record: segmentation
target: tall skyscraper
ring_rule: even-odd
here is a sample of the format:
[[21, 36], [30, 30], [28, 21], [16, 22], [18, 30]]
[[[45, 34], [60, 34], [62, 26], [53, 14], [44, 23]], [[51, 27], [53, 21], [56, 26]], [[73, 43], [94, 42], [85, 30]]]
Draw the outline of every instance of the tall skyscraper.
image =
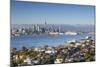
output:
[[45, 26], [47, 23], [45, 19], [45, 21]]

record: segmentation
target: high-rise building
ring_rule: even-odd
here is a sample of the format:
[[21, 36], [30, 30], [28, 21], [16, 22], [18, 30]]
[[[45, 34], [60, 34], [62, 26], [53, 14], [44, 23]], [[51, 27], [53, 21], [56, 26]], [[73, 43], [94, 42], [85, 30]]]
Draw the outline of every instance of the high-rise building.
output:
[[60, 30], [61, 28], [59, 26], [59, 32], [62, 32]]
[[47, 23], [45, 19], [45, 21], [45, 26]]
[[40, 26], [38, 25], [36, 25], [36, 29], [39, 33], [40, 29]]
[[36, 31], [36, 27], [37, 26], [33, 25], [33, 29], [32, 30], [33, 32]]
[[40, 26], [37, 24], [33, 26], [33, 31], [40, 31]]

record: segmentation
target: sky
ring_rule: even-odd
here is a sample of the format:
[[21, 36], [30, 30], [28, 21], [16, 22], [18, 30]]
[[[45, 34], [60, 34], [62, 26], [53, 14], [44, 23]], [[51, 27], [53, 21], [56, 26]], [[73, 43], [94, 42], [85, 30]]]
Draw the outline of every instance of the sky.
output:
[[11, 24], [44, 24], [46, 20], [47, 24], [95, 24], [95, 6], [86, 5], [82, 5], [66, 4], [57, 4], [51, 3], [53, 4], [48, 3], [34, 2], [28, 2], [16, 1], [12, 1], [11, 4]]

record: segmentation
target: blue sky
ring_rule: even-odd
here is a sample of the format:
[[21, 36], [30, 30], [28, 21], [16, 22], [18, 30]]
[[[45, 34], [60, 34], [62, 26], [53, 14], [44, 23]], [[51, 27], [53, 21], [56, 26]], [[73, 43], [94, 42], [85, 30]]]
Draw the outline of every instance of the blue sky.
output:
[[82, 6], [84, 5], [80, 5], [64, 4], [53, 4], [47, 3], [31, 2], [24, 2], [16, 1], [12, 1], [11, 4], [11, 23], [14, 24], [44, 24], [45, 21], [45, 19], [48, 24], [94, 24], [95, 22], [95, 6], [86, 5]]

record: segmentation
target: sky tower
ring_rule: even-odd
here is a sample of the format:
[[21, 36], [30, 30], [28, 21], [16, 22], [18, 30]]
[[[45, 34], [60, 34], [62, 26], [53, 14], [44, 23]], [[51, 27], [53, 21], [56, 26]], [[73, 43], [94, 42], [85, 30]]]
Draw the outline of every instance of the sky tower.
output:
[[47, 23], [45, 19], [45, 21], [45, 26]]

